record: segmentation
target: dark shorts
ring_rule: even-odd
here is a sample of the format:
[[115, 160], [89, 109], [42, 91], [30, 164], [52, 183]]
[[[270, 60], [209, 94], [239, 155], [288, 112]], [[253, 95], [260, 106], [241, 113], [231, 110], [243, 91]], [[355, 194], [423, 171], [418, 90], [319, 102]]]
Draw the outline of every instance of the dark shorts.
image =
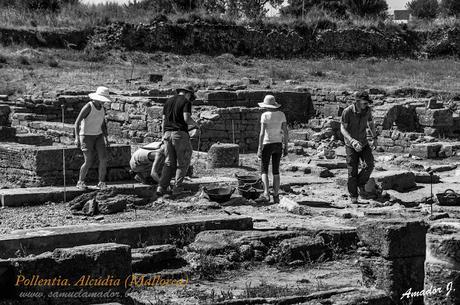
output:
[[282, 155], [282, 147], [283, 149], [282, 143], [271, 143], [269, 144], [264, 144], [262, 150], [261, 166], [261, 170], [262, 174], [267, 174], [268, 172], [269, 165], [270, 161], [271, 158], [272, 160], [272, 171], [273, 175], [279, 175], [279, 168], [280, 162]]
[[106, 157], [107, 155], [106, 147], [103, 134], [99, 135], [86, 135], [80, 136], [81, 148], [83, 152], [97, 153], [99, 157], [104, 156], [102, 157]]

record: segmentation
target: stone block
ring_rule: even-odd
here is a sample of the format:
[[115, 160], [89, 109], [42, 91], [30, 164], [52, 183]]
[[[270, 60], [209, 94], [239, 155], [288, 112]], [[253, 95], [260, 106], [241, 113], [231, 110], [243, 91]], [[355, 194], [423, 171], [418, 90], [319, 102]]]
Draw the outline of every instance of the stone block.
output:
[[439, 263], [427, 260], [425, 263], [425, 269], [424, 290], [431, 292], [423, 297], [425, 305], [447, 305], [460, 304], [460, 269], [452, 269], [442, 263]]
[[123, 112], [111, 110], [108, 110], [106, 113], [106, 117], [107, 121], [114, 121], [121, 122], [123, 123], [128, 121], [129, 120], [129, 116], [128, 112]]
[[214, 255], [226, 253], [230, 250], [236, 250], [243, 245], [252, 245], [261, 243], [268, 248], [279, 244], [282, 240], [298, 236], [299, 232], [289, 231], [246, 231], [224, 230], [215, 230], [211, 231], [205, 231], [200, 233], [196, 236], [195, 241], [188, 246], [189, 250], [204, 254], [210, 254]]
[[452, 156], [454, 152], [454, 145], [453, 145], [449, 143], [442, 143], [442, 145], [438, 153], [438, 157], [443, 158], [447, 158]]
[[415, 156], [417, 156], [423, 158], [433, 159], [438, 157], [438, 154], [442, 146], [442, 144], [438, 143], [421, 143], [419, 144], [413, 144], [409, 149], [409, 153]]
[[53, 141], [52, 139], [43, 135], [29, 134], [20, 134], [16, 135], [16, 142], [22, 144], [30, 145], [43, 146], [47, 146], [52, 145]]
[[[6, 286], [13, 290], [13, 294], [16, 299], [21, 292], [33, 292], [42, 293], [47, 296], [30, 300], [34, 304], [87, 304], [91, 302], [111, 301], [119, 300], [123, 297], [128, 287], [125, 287], [125, 279], [132, 273], [130, 246], [112, 243], [98, 244], [79, 246], [71, 248], [57, 248], [51, 252], [47, 252], [34, 256], [19, 258], [13, 258], [2, 262], [3, 267], [10, 271], [1, 276], [11, 276], [2, 279]], [[115, 293], [119, 293], [118, 297], [104, 298], [83, 298], [84, 300], [77, 298], [53, 298], [52, 294], [57, 292], [77, 292], [81, 290], [88, 292], [102, 293], [107, 292], [108, 288]], [[56, 283], [60, 280], [60, 284]]]
[[452, 112], [448, 109], [428, 109], [419, 107], [415, 109], [417, 114], [419, 124], [423, 126], [436, 127], [445, 127], [453, 125], [453, 117]]
[[217, 101], [234, 102], [238, 99], [236, 92], [232, 91], [207, 91], [202, 94], [204, 100], [208, 102], [211, 105], [213, 101]]
[[152, 106], [147, 108], [147, 117], [150, 119], [161, 119], [162, 117], [163, 111], [163, 107], [157, 106]]
[[2, 126], [0, 126], [0, 142], [2, 141], [6, 141], [14, 139], [16, 135], [16, 128], [12, 127]]
[[426, 223], [420, 220], [389, 219], [383, 220], [374, 220], [368, 221], [358, 227], [357, 232], [359, 238], [363, 243], [371, 252], [388, 259], [399, 258], [408, 258], [420, 256], [425, 257], [426, 241], [426, 234], [428, 227]]
[[158, 74], [150, 73], [149, 76], [149, 82], [155, 83], [163, 81], [163, 76], [162, 74]]
[[393, 189], [400, 192], [410, 190], [416, 186], [414, 173], [409, 171], [385, 171], [381, 172], [375, 172], [371, 175], [375, 180], [377, 185], [383, 190]]
[[165, 268], [167, 264], [176, 260], [177, 251], [175, 246], [171, 245], [155, 245], [142, 248], [136, 248], [131, 250], [132, 258], [132, 266], [133, 272], [155, 272]]
[[331, 248], [329, 248], [321, 237], [299, 236], [294, 238], [286, 239], [280, 242], [278, 249], [280, 260], [284, 263], [288, 263], [297, 260], [301, 260], [305, 262], [310, 263], [319, 260], [323, 260], [329, 258], [331, 254]]
[[[400, 299], [404, 293], [408, 291], [410, 288], [414, 291], [419, 291], [423, 290], [424, 272], [424, 262], [425, 258], [422, 256], [417, 257], [403, 258], [397, 258], [389, 260], [381, 257], [359, 258], [359, 264], [363, 279], [363, 284], [367, 287], [373, 287], [384, 290], [392, 299], [395, 302], [399, 304]], [[420, 304], [421, 299], [419, 299], [419, 303], [414, 304]]]
[[101, 224], [89, 223], [81, 225], [56, 227], [48, 227], [43, 230], [22, 230], [9, 234], [0, 235], [0, 258], [15, 257], [15, 253], [21, 249], [30, 254], [37, 254], [57, 248], [110, 242], [115, 240], [119, 243], [137, 247], [140, 241], [145, 245], [151, 245], [166, 244], [185, 236], [183, 232], [187, 232], [187, 238], [193, 239], [199, 232], [211, 230], [215, 230], [219, 232], [223, 230], [235, 230], [235, 232], [243, 232], [237, 230], [252, 230], [253, 226], [252, 219], [248, 217], [226, 215], [221, 217], [217, 216], [180, 217], [156, 220], [117, 223], [113, 222]]
[[427, 257], [427, 261], [443, 262], [448, 265], [460, 267], [460, 256], [458, 255], [460, 252], [460, 223], [453, 221], [442, 221], [444, 222], [435, 223], [429, 228], [427, 236], [427, 245], [426, 251]]
[[289, 139], [292, 141], [298, 140], [302, 141], [306, 141], [308, 138], [308, 132], [305, 130], [290, 130], [289, 133]]

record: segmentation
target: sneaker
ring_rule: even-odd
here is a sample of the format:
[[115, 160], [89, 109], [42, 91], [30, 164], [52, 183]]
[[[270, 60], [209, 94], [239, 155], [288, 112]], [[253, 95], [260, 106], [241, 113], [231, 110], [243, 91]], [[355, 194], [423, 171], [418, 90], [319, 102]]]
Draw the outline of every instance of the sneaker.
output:
[[78, 181], [76, 187], [81, 190], [87, 190], [88, 188], [88, 187], [84, 181]]
[[270, 196], [268, 195], [262, 194], [258, 197], [260, 198], [255, 199], [255, 202], [258, 203], [266, 203], [270, 202]]
[[280, 202], [280, 198], [279, 194], [277, 195], [273, 195], [273, 200], [275, 204], [279, 204]]
[[375, 194], [370, 193], [366, 191], [364, 186], [359, 186], [358, 189], [359, 196], [363, 199], [371, 199], [375, 198]]
[[107, 189], [107, 186], [105, 182], [99, 182], [97, 186], [98, 189], [103, 190]]
[[158, 196], [162, 196], [166, 194], [166, 191], [163, 187], [159, 186], [158, 185], [157, 190], [156, 192]]

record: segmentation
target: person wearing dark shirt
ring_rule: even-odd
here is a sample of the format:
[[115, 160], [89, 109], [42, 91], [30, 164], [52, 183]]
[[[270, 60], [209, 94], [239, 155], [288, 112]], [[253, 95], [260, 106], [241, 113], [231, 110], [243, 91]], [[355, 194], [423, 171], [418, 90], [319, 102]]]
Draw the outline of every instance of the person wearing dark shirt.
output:
[[[355, 97], [356, 101], [344, 110], [341, 117], [341, 133], [343, 134], [346, 148], [346, 156], [348, 171], [348, 190], [353, 204], [358, 204], [358, 189], [361, 197], [366, 198], [367, 194], [364, 187], [370, 177], [374, 167], [374, 159], [371, 148], [367, 139], [367, 129], [370, 129], [373, 139], [372, 145], [374, 149], [377, 147], [377, 136], [371, 110], [368, 105], [371, 101], [366, 91], [356, 93]], [[358, 173], [360, 158], [365, 165]]]
[[159, 195], [163, 195], [166, 191], [175, 173], [175, 183], [172, 191], [174, 195], [181, 194], [184, 190], [182, 185], [190, 164], [192, 153], [192, 148], [188, 131], [189, 124], [200, 129], [200, 125], [191, 118], [192, 108], [192, 102], [195, 98], [194, 89], [190, 86], [177, 89], [177, 94], [169, 99], [165, 104], [163, 110], [163, 118], [162, 127], [166, 158], [157, 192]]

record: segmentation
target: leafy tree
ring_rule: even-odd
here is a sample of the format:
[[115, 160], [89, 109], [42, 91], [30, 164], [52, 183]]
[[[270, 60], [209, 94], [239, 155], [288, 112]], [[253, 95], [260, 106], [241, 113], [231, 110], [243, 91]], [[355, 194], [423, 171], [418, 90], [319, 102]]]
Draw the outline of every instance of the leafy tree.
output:
[[315, 8], [329, 12], [339, 16], [345, 15], [346, 11], [346, 7], [342, 0], [288, 0], [288, 5], [280, 9], [281, 16], [291, 16], [300, 17]]
[[388, 3], [384, 0], [344, 0], [344, 4], [346, 5], [348, 11], [353, 14], [364, 17], [365, 16], [375, 16], [384, 14], [388, 9]]
[[[432, 19], [436, 18], [437, 15], [439, 10], [439, 5], [437, 0], [411, 0], [413, 1], [408, 2], [406, 6], [408, 8], [412, 15], [418, 18], [423, 19]], [[457, 1], [459, 0], [455, 0], [453, 1]]]
[[241, 13], [248, 18], [253, 20], [255, 19], [259, 19], [265, 16], [268, 10], [264, 7], [268, 4], [270, 4], [274, 7], [279, 7], [285, 0], [235, 0], [238, 8]]
[[231, 17], [241, 17], [243, 16], [253, 20], [255, 19], [259, 19], [265, 16], [267, 12], [266, 5], [270, 4], [274, 7], [279, 7], [285, 0], [201, 0], [200, 3], [202, 8], [204, 8], [207, 12], [212, 13], [224, 13]]
[[460, 0], [441, 0], [441, 5], [440, 3], [441, 10], [447, 14], [448, 15], [456, 16], [460, 16]]

